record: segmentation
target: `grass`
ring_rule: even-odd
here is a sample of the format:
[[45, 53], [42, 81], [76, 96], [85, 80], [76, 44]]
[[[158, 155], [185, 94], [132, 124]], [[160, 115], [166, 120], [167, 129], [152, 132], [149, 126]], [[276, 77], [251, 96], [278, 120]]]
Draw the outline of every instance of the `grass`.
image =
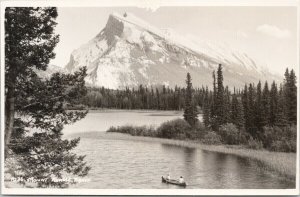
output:
[[178, 140], [161, 138], [151, 137], [137, 136], [133, 136], [125, 134], [115, 133], [106, 133], [105, 138], [123, 140], [143, 141], [161, 143], [180, 146], [187, 147], [195, 148], [199, 148], [203, 150], [234, 155], [241, 157], [247, 158], [253, 160], [257, 162], [259, 167], [265, 170], [276, 172], [285, 177], [291, 179], [295, 180], [296, 174], [296, 153], [272, 152], [265, 150], [255, 150], [246, 148], [242, 146], [224, 145], [209, 145], [201, 144], [200, 142], [184, 140]]

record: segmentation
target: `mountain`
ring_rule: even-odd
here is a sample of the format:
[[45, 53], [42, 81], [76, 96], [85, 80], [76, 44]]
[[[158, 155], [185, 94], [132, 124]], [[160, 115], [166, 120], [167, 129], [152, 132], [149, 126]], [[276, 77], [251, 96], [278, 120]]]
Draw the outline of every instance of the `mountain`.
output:
[[35, 71], [39, 77], [43, 78], [47, 79], [45, 78], [50, 78], [52, 74], [57, 73], [55, 72], [64, 73], [68, 73], [68, 71], [61, 67], [51, 64], [50, 64], [45, 71], [41, 70], [39, 70], [35, 69]]
[[95, 37], [87, 43], [72, 52], [69, 63], [64, 68], [69, 72], [74, 72], [83, 66], [87, 66], [88, 74], [86, 80], [88, 84], [115, 89], [127, 87], [135, 87], [140, 84], [149, 85], [166, 85], [172, 87], [176, 85], [181, 86], [185, 86], [186, 73], [190, 72], [194, 87], [205, 85], [211, 86], [212, 82], [212, 71], [217, 69], [219, 63], [223, 65], [224, 83], [230, 86], [242, 87], [246, 83], [252, 82], [256, 83], [260, 80], [273, 80], [277, 77], [272, 75], [254, 60], [246, 54], [238, 51], [233, 50], [224, 45], [214, 43], [191, 41], [169, 29], [159, 29], [138, 18], [132, 14], [128, 13], [121, 15], [114, 13], [110, 15], [106, 25], [102, 31]]

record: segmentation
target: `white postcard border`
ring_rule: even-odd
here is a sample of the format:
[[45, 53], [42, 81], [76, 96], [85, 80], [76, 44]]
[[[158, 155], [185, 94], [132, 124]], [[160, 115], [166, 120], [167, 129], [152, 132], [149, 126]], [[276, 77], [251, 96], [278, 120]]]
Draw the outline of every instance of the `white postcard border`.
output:
[[298, 58], [298, 63], [297, 67], [299, 68], [299, 32], [299, 0], [226, 0], [228, 1], [220, 0], [145, 0], [87, 0], [83, 1], [77, 0], [47, 0], [16, 0], [12, 1], [1, 1], [1, 82], [1, 130], [1, 193], [5, 195], [18, 195], [22, 194], [37, 195], [59, 195], [63, 194], [68, 195], [147, 195], [295, 195], [299, 194], [299, 113], [299, 78], [297, 81], [297, 86], [298, 90], [297, 95], [297, 104], [298, 108], [297, 113], [297, 155], [296, 176], [296, 189], [187, 189], [183, 190], [175, 189], [51, 189], [29, 188], [4, 188], [4, 164], [3, 160], [4, 156], [4, 75], [5, 51], [4, 44], [5, 40], [4, 31], [4, 21], [5, 7], [13, 6], [16, 7], [49, 6], [62, 7], [120, 7], [125, 6], [129, 7], [133, 6], [147, 8], [151, 10], [163, 6], [293, 6], [297, 7], [297, 40], [298, 46], [297, 50]]

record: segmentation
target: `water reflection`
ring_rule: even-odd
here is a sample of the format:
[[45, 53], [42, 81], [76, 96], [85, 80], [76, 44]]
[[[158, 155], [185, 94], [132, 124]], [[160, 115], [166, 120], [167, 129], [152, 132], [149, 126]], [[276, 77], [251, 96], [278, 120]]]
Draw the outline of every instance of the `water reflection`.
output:
[[[191, 177], [193, 174], [196, 168], [196, 164], [195, 160], [197, 149], [195, 148], [186, 147], [182, 147], [174, 145], [166, 144], [161, 144], [162, 150], [163, 151], [164, 151], [167, 153], [177, 154], [179, 158], [180, 157], [183, 159], [179, 162], [175, 163], [173, 162], [175, 166], [171, 169], [169, 170], [172, 171], [177, 168], [178, 169], [182, 164], [182, 166], [184, 170], [177, 170], [178, 173], [176, 173], [177, 177], [174, 178], [179, 178], [179, 176], [187, 177]], [[179, 174], [180, 171], [183, 174]]]
[[92, 182], [78, 184], [73, 187], [86, 188], [94, 188], [103, 189], [122, 188], [126, 189], [131, 188], [168, 188], [170, 189], [181, 188], [175, 185], [169, 185], [161, 182], [161, 176], [171, 172], [171, 178], [178, 178], [183, 175], [188, 184], [188, 188], [208, 189], [227, 188], [250, 188], [255, 189], [264, 188], [293, 188], [295, 183], [267, 173], [263, 171], [258, 171], [255, 163], [235, 156], [205, 151], [199, 149], [182, 147], [165, 144], [124, 140], [105, 139], [105, 134], [100, 138], [89, 138], [82, 137], [79, 145], [75, 151], [79, 154], [85, 154], [87, 162], [91, 165], [92, 169], [87, 178], [91, 178]]
[[186, 173], [185, 171], [185, 177], [191, 177], [196, 169], [196, 162], [194, 162], [195, 160], [196, 153], [196, 149], [194, 148], [185, 147], [184, 149], [184, 153], [183, 157], [184, 156], [185, 169]]
[[81, 137], [81, 140], [75, 152], [81, 155], [86, 155], [86, 161], [92, 168], [87, 178], [92, 180], [91, 182], [74, 185], [71, 187], [78, 188], [117, 189], [133, 189], [137, 188], [146, 189], [157, 189], [161, 188], [170, 189], [177, 189], [181, 187], [170, 185], [161, 182], [161, 176], [170, 172], [172, 178], [178, 178], [183, 175], [188, 184], [187, 189], [213, 189], [222, 188], [231, 189], [238, 188], [261, 189], [274, 188], [279, 189], [295, 187], [295, 182], [287, 180], [279, 176], [259, 169], [256, 162], [230, 155], [223, 154], [205, 151], [199, 149], [183, 147], [153, 142], [132, 141], [129, 139], [118, 140], [101, 131], [104, 131], [111, 126], [117, 126], [129, 123], [141, 125], [154, 123], [158, 124], [164, 121], [176, 118], [177, 114], [161, 116], [151, 115], [154, 113], [146, 112], [141, 113], [135, 112], [121, 112], [108, 113], [89, 113], [85, 119], [64, 129], [64, 133], [78, 133], [76, 137]]

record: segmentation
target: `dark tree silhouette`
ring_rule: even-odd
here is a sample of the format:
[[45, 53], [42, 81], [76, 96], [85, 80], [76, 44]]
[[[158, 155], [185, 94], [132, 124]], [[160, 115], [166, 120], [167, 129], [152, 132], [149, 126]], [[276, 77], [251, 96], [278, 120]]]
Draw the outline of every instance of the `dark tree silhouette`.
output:
[[38, 187], [52, 186], [61, 187], [67, 184], [64, 182], [56, 182], [52, 181], [53, 176], [60, 179], [64, 173], [71, 174], [77, 176], [85, 176], [90, 169], [83, 160], [85, 156], [79, 156], [69, 151], [78, 145], [79, 139], [67, 140], [62, 140], [62, 133], [63, 125], [72, 123], [84, 117], [87, 112], [71, 112], [66, 110], [67, 105], [75, 105], [79, 104], [81, 99], [86, 93], [84, 78], [86, 75], [86, 69], [84, 68], [73, 74], [63, 74], [55, 73], [48, 79], [40, 79], [35, 71], [40, 70], [46, 70], [50, 59], [54, 57], [53, 49], [58, 41], [58, 35], [54, 34], [55, 21], [57, 14], [56, 8], [10, 7], [5, 9], [5, 104], [5, 156], [14, 158], [21, 163], [19, 171], [21, 171], [24, 179], [30, 177], [47, 180], [38, 183]]
[[195, 126], [196, 122], [198, 121], [197, 116], [197, 110], [195, 104], [193, 100], [193, 91], [191, 79], [190, 73], [187, 73], [186, 83], [187, 87], [186, 86], [185, 100], [184, 117], [184, 118], [192, 127]]
[[224, 111], [224, 92], [223, 79], [222, 66], [220, 63], [218, 68], [217, 75], [217, 86], [216, 101], [215, 105], [216, 115], [216, 122], [217, 130], [224, 122], [225, 124]]

